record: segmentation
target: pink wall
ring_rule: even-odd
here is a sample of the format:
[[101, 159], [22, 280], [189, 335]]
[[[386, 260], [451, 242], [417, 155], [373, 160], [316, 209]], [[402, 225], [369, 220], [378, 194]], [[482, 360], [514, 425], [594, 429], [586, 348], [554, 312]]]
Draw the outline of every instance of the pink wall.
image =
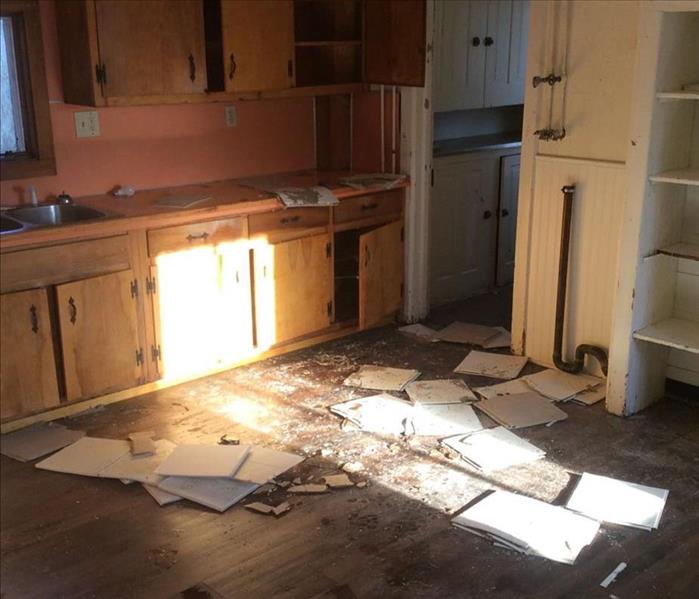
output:
[[238, 125], [234, 128], [225, 127], [224, 104], [163, 105], [155, 106], [98, 108], [101, 132], [100, 137], [76, 139], [72, 113], [87, 108], [63, 104], [54, 1], [45, 0], [40, 3], [57, 171], [57, 176], [0, 182], [0, 199], [3, 205], [23, 202], [23, 190], [29, 185], [35, 186], [41, 200], [64, 190], [75, 196], [105, 193], [118, 184], [130, 184], [143, 189], [314, 167], [313, 116], [313, 98], [236, 102]]

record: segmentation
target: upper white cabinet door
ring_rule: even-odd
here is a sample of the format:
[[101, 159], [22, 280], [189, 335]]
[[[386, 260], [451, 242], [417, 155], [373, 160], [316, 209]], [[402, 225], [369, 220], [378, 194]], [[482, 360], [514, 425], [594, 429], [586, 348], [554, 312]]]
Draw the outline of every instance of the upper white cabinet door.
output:
[[529, 2], [521, 0], [492, 0], [488, 4], [485, 75], [485, 107], [505, 106], [523, 103], [525, 84]]
[[487, 28], [488, 2], [481, 0], [471, 1], [456, 0], [447, 2], [436, 2], [434, 43], [435, 49], [434, 91], [435, 112], [482, 108], [484, 104], [484, 73], [486, 61], [486, 50], [484, 39]]

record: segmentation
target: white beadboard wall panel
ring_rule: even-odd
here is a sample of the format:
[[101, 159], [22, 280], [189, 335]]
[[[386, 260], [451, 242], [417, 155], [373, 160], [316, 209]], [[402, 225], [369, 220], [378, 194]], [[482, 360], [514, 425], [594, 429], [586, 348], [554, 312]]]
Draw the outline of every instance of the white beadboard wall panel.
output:
[[573, 207], [564, 350], [567, 359], [571, 359], [576, 346], [582, 343], [596, 344], [605, 348], [609, 346], [613, 305], [617, 274], [618, 245], [626, 190], [626, 172], [623, 164], [610, 162], [573, 159], [538, 155], [535, 159], [535, 171], [529, 263], [530, 269], [527, 286], [528, 300], [525, 325], [526, 337], [526, 354], [536, 362], [551, 366], [555, 320], [555, 308], [563, 199], [561, 189], [566, 184], [576, 184], [576, 190]]

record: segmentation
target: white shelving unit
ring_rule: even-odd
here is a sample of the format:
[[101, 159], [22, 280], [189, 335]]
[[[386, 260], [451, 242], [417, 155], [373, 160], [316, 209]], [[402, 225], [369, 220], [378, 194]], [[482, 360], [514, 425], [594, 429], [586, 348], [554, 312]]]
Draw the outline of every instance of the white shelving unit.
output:
[[699, 87], [696, 80], [699, 69], [699, 12], [666, 11], [644, 4], [641, 28], [649, 32], [638, 48], [637, 64], [645, 67], [637, 79], [631, 137], [642, 140], [632, 149], [629, 160], [629, 194], [620, 255], [619, 283], [615, 309], [615, 328], [610, 351], [610, 366], [608, 408], [615, 413], [630, 414], [663, 397], [667, 378], [699, 387]]

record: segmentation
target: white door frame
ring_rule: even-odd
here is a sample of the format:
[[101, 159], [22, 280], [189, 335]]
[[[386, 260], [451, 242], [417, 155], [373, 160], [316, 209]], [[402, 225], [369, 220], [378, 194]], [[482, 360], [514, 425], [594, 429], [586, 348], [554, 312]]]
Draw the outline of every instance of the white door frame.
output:
[[427, 316], [429, 309], [429, 229], [433, 144], [433, 111], [432, 100], [434, 0], [426, 0], [426, 27], [425, 84], [423, 88], [401, 87], [401, 171], [410, 177], [410, 185], [406, 191], [405, 228], [405, 289], [403, 310], [404, 318], [409, 322], [414, 322]]

